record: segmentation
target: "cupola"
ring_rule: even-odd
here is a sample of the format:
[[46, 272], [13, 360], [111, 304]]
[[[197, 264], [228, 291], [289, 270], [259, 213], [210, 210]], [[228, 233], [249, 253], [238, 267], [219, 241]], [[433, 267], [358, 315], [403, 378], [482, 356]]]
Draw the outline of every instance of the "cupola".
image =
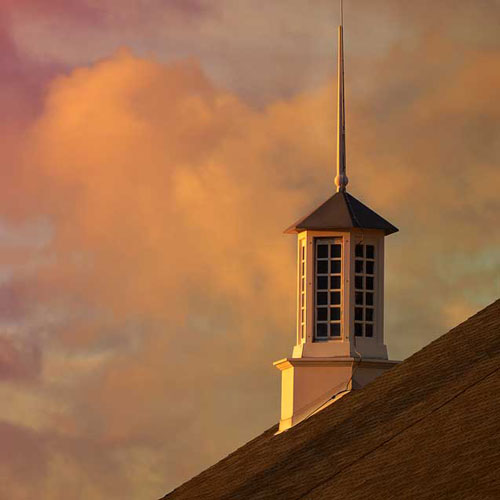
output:
[[384, 251], [385, 237], [398, 231], [394, 226], [347, 192], [348, 179], [346, 173], [343, 18], [341, 1], [341, 20], [339, 28], [338, 65], [338, 117], [336, 193], [311, 213], [290, 226], [285, 232], [297, 235], [297, 326], [296, 341], [291, 357], [273, 363], [282, 373], [282, 389], [280, 431], [286, 430], [353, 389], [361, 388], [397, 362], [388, 360], [387, 348], [384, 342]]

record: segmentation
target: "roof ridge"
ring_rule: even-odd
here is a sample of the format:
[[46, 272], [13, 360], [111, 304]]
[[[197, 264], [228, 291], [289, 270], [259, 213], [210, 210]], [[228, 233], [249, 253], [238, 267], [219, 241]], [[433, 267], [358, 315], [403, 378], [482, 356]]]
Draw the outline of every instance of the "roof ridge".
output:
[[352, 197], [349, 193], [345, 192], [343, 192], [346, 202], [347, 207], [349, 211], [351, 218], [356, 226], [361, 228], [362, 227], [355, 213], [351, 203], [351, 199], [350, 198]]

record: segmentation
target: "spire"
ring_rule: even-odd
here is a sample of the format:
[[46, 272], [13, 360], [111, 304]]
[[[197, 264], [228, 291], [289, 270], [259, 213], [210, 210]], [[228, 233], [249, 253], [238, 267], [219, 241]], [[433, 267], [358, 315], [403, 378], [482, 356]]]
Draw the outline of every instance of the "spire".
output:
[[337, 159], [337, 174], [335, 178], [335, 183], [337, 187], [337, 192], [341, 191], [345, 191], [348, 183], [348, 179], [346, 173], [346, 157], [345, 134], [345, 106], [344, 83], [344, 59], [343, 36], [343, 0], [340, 0], [340, 24], [338, 30], [338, 104], [338, 116]]

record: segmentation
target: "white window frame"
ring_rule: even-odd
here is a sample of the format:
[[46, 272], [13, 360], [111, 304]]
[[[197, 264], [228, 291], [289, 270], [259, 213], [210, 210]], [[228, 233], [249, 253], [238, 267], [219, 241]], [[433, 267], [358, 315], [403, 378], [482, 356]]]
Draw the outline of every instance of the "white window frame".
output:
[[[353, 273], [354, 277], [353, 288], [353, 334], [355, 338], [373, 339], [377, 339], [378, 335], [378, 317], [380, 305], [379, 297], [380, 291], [378, 282], [380, 273], [382, 271], [379, 257], [380, 249], [377, 241], [371, 238], [355, 240], [353, 256]], [[374, 255], [372, 259], [367, 257], [367, 246], [372, 246], [374, 250]], [[373, 293], [372, 304], [366, 305], [366, 293]], [[366, 272], [368, 262], [373, 263], [374, 269], [374, 273], [370, 274]], [[356, 256], [358, 245], [362, 245], [363, 249], [363, 256]], [[373, 279], [373, 286], [370, 290], [366, 286], [367, 278]], [[356, 299], [357, 293], [362, 293], [362, 304], [357, 304]], [[356, 309], [363, 311], [361, 320], [356, 319]], [[366, 313], [367, 309], [372, 311], [372, 320], [368, 322]], [[366, 333], [367, 325], [372, 325], [372, 333], [370, 337]], [[362, 328], [361, 335], [356, 335], [356, 327], [357, 323]], [[362, 288], [356, 287], [357, 278], [362, 278]], [[362, 262], [362, 272], [357, 272], [357, 262]]]
[[[342, 236], [335, 236], [318, 236], [314, 237], [313, 242], [314, 253], [313, 258], [313, 285], [312, 289], [313, 295], [313, 311], [312, 326], [313, 330], [312, 334], [314, 342], [338, 341], [343, 339], [344, 285], [344, 265], [345, 259], [344, 244], [344, 240]], [[324, 306], [317, 304], [317, 294], [321, 291], [317, 289], [318, 275], [318, 262], [327, 262], [328, 269], [326, 273], [321, 273], [320, 277], [326, 277], [327, 281], [327, 287], [324, 292], [327, 293], [327, 302]], [[321, 244], [328, 244], [328, 255], [325, 259], [318, 256], [318, 246]], [[317, 324], [327, 324], [327, 336], [321, 338], [317, 334]], [[330, 253], [332, 245], [340, 245], [340, 257], [333, 257]], [[327, 312], [327, 319], [318, 321], [318, 308], [325, 308]], [[340, 304], [335, 304], [331, 303], [331, 294], [338, 291], [340, 298]], [[332, 272], [331, 261], [340, 261], [340, 272]], [[331, 335], [329, 326], [333, 324], [339, 325], [339, 331], [338, 335]], [[330, 315], [333, 308], [338, 308], [340, 312], [339, 319], [332, 319]], [[332, 277], [338, 277], [340, 284], [338, 288], [331, 287]]]
[[306, 279], [307, 261], [307, 242], [306, 238], [299, 238], [298, 243], [297, 264], [297, 345], [306, 342], [307, 328], [307, 283]]

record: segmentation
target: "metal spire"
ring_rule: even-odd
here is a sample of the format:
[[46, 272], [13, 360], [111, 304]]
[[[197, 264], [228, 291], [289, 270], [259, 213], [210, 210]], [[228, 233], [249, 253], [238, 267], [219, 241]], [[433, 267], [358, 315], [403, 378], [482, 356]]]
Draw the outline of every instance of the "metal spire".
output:
[[346, 156], [345, 133], [345, 106], [344, 83], [344, 58], [343, 35], [343, 0], [340, 0], [340, 24], [338, 30], [338, 111], [338, 116], [337, 159], [337, 174], [335, 178], [335, 183], [337, 187], [337, 192], [341, 191], [344, 192], [348, 183], [348, 179], [346, 173]]

